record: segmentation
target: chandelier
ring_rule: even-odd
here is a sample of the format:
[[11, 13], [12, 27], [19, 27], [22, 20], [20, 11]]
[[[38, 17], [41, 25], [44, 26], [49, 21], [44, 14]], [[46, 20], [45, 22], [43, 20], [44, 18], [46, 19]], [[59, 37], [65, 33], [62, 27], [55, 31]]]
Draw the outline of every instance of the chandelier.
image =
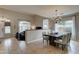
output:
[[0, 22], [10, 22], [9, 18], [3, 17], [5, 16], [0, 16]]
[[57, 23], [61, 21], [62, 17], [62, 14], [64, 13], [58, 13], [58, 10], [55, 10], [55, 17], [54, 15], [53, 20]]

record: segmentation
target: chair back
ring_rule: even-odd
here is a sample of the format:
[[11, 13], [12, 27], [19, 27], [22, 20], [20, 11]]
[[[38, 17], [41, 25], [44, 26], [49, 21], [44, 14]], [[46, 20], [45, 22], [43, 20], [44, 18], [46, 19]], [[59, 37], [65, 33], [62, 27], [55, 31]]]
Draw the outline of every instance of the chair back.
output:
[[44, 32], [41, 34], [43, 35], [43, 39], [48, 40], [49, 38], [48, 34], [47, 36], [46, 34], [48, 33]]
[[65, 44], [68, 42], [68, 35], [63, 35], [62, 39], [62, 43]]
[[71, 39], [71, 35], [73, 34], [69, 33], [68, 34], [68, 43], [69, 43]]
[[42, 35], [45, 35], [46, 33], [47, 32], [42, 32]]
[[70, 42], [71, 37], [71, 33], [67, 33], [69, 34], [63, 36], [62, 39], [62, 43], [66, 44]]

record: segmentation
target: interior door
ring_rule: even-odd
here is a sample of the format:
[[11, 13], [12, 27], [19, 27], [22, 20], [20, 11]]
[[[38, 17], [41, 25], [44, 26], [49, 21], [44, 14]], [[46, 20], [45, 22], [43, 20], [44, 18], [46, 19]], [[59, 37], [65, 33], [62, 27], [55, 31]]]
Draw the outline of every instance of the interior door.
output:
[[4, 37], [4, 22], [0, 22], [0, 38]]

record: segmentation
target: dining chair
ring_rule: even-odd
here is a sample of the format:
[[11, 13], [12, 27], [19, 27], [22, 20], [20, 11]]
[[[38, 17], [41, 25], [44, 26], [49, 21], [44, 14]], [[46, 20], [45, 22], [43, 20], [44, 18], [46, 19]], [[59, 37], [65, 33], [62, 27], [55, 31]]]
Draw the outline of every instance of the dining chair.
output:
[[43, 34], [42, 32], [43, 38], [43, 45], [45, 40], [46, 41], [48, 46], [49, 42], [49, 37], [50, 36], [46, 35], [45, 31]]
[[67, 42], [70, 42], [72, 34], [73, 33], [68, 33], [68, 39], [69, 41]]
[[68, 35], [63, 35], [62, 40], [61, 39], [53, 41], [56, 43], [56, 46], [61, 45], [62, 45], [62, 50], [67, 46], [70, 44], [71, 34], [71, 33], [66, 34]]
[[73, 33], [68, 33], [68, 45], [70, 48], [70, 42], [72, 34]]

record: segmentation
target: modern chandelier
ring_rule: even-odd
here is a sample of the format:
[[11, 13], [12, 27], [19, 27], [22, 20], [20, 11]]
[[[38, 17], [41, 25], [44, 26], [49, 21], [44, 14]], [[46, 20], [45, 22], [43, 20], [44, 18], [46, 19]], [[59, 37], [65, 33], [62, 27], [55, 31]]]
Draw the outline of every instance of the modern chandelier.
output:
[[59, 13], [58, 10], [55, 10], [55, 17], [54, 15], [53, 20], [57, 23], [61, 21], [63, 13]]
[[0, 22], [10, 22], [10, 19], [3, 16], [0, 17]]

